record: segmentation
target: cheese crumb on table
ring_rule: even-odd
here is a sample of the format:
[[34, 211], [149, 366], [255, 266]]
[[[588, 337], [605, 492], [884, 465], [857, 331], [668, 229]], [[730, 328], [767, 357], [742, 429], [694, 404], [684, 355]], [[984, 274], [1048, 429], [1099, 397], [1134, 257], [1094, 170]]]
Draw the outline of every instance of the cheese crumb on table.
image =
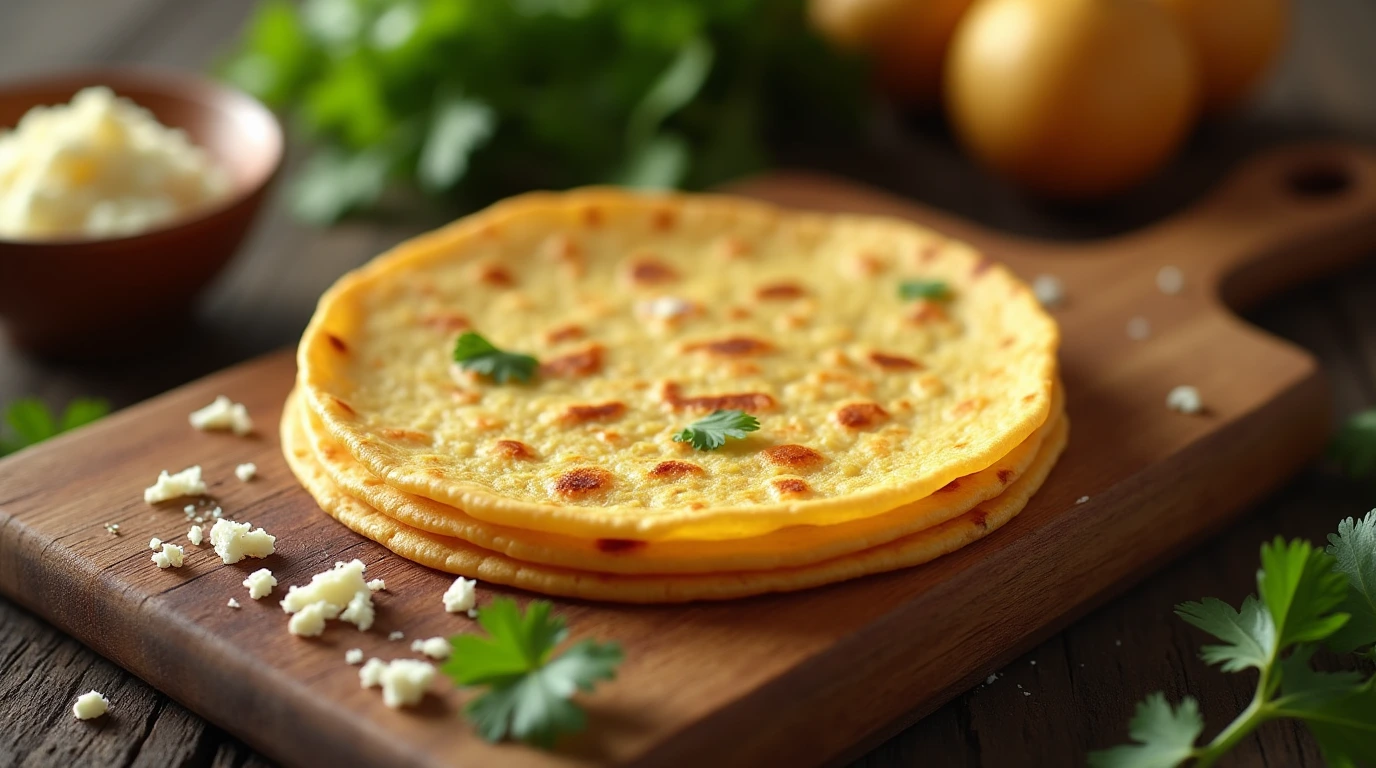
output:
[[355, 559], [348, 563], [336, 563], [335, 568], [313, 575], [310, 584], [303, 586], [292, 586], [280, 604], [286, 613], [297, 613], [312, 607], [323, 605], [322, 614], [331, 619], [337, 618], [356, 625], [359, 629], [365, 631], [371, 627], [375, 614], [372, 601], [372, 593], [363, 577], [366, 567], [361, 560]]
[[425, 640], [414, 640], [411, 646], [412, 652], [421, 653], [437, 660], [447, 659], [452, 654], [452, 646], [446, 638], [440, 637], [433, 637]]
[[268, 595], [278, 583], [275, 577], [269, 569], [264, 568], [251, 573], [242, 583], [249, 591], [250, 598], [256, 600]]
[[275, 537], [265, 532], [261, 527], [251, 531], [251, 523], [239, 523], [226, 519], [218, 519], [210, 530], [210, 541], [224, 564], [237, 563], [246, 557], [263, 558], [275, 552]]
[[1090, 497], [1085, 495], [1078, 498], [1075, 503], [1077, 504], [1081, 504], [1085, 503], [1089, 501]]
[[217, 430], [231, 431], [236, 435], [243, 436], [252, 432], [252, 422], [244, 404], [233, 403], [227, 396], [220, 395], [210, 404], [190, 414], [189, 421], [194, 428], [204, 431]]
[[93, 690], [78, 697], [73, 707], [73, 715], [76, 719], [85, 720], [100, 717], [108, 712], [109, 700], [99, 692]]
[[389, 633], [388, 640], [393, 641], [398, 641], [404, 639], [404, 632], [397, 630]]
[[256, 465], [251, 462], [240, 464], [234, 470], [235, 475], [241, 482], [248, 482], [256, 477], [257, 469]]
[[150, 540], [149, 544], [149, 548], [154, 551], [158, 551], [161, 547], [162, 543], [161, 539], [155, 537]]
[[379, 591], [384, 591], [386, 587], [384, 579], [374, 579], [366, 583], [369, 590], [374, 592]]
[[202, 527], [199, 525], [192, 525], [189, 530], [187, 536], [190, 543], [197, 546], [201, 545], [204, 539], [204, 535]]
[[171, 567], [182, 567], [184, 560], [184, 552], [183, 548], [177, 545], [167, 543], [163, 543], [160, 551], [152, 555], [151, 559], [153, 563], [157, 565], [159, 569], [165, 569]]
[[1177, 267], [1168, 265], [1160, 268], [1156, 276], [1156, 283], [1159, 290], [1163, 293], [1169, 295], [1178, 295], [1183, 291], [1184, 283], [1184, 273]]
[[154, 485], [145, 489], [144, 498], [146, 503], [153, 504], [184, 497], [204, 495], [208, 490], [203, 480], [201, 466], [195, 465], [175, 474], [169, 474], [166, 470], [162, 471]]
[[289, 622], [288, 629], [291, 634], [303, 637], [315, 637], [323, 633], [327, 619], [336, 617], [339, 611], [338, 607], [322, 602], [317, 602], [303, 607], [292, 616]]
[[390, 662], [384, 662], [372, 657], [359, 671], [361, 687], [368, 688], [382, 686], [384, 705], [394, 709], [418, 704], [434, 679], [436, 670], [434, 666], [428, 662], [410, 659], [396, 659]]
[[241, 606], [239, 602], [234, 598], [230, 598], [227, 603], [227, 607], [234, 609], [239, 609]]
[[1064, 286], [1060, 279], [1053, 275], [1047, 274], [1037, 275], [1032, 284], [1032, 290], [1035, 297], [1042, 306], [1048, 308], [1055, 308], [1063, 304], [1065, 297]]
[[464, 612], [475, 607], [476, 599], [475, 589], [477, 582], [463, 577], [458, 577], [442, 596], [442, 600], [446, 611], [452, 613]]
[[1166, 400], [1167, 408], [1184, 414], [1191, 415], [1200, 414], [1203, 410], [1202, 399], [1197, 389], [1192, 386], [1177, 386], [1168, 393]]
[[1126, 332], [1129, 338], [1135, 341], [1142, 341], [1147, 339], [1151, 333], [1151, 326], [1147, 318], [1140, 316], [1135, 316], [1128, 321], [1126, 328]]
[[354, 665], [362, 664], [364, 655], [362, 650], [359, 648], [348, 649], [345, 655], [345, 660], [347, 664]]
[[120, 528], [119, 524], [115, 523], [106, 523], [104, 527], [106, 531], [112, 535], [116, 536], [120, 535]]

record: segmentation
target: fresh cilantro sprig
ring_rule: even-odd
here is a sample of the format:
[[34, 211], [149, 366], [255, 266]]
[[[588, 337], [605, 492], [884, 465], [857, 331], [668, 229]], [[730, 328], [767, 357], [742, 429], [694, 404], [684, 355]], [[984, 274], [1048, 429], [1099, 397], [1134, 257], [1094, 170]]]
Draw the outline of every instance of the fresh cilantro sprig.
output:
[[1376, 765], [1376, 679], [1356, 672], [1316, 672], [1309, 662], [1320, 643], [1340, 653], [1359, 652], [1372, 658], [1376, 634], [1376, 513], [1375, 509], [1362, 520], [1345, 519], [1324, 551], [1305, 542], [1276, 540], [1261, 547], [1262, 568], [1257, 572], [1258, 595], [1249, 596], [1238, 611], [1216, 598], [1178, 605], [1177, 615], [1221, 640], [1221, 644], [1204, 646], [1201, 657], [1229, 672], [1258, 669], [1257, 689], [1249, 706], [1210, 742], [1195, 744], [1205, 727], [1194, 698], [1187, 697], [1172, 708], [1161, 693], [1153, 694], [1140, 704], [1128, 727], [1133, 743], [1090, 754], [1089, 764], [1097, 768], [1168, 768], [1191, 762], [1194, 766], [1209, 767], [1262, 724], [1273, 720], [1294, 719], [1303, 722], [1316, 739], [1328, 765], [1341, 766]]
[[1351, 477], [1364, 477], [1376, 474], [1376, 409], [1371, 409], [1357, 414], [1348, 419], [1333, 438], [1328, 448], [1329, 456]]
[[692, 447], [700, 451], [715, 450], [725, 444], [727, 438], [742, 439], [746, 437], [746, 433], [760, 429], [760, 423], [756, 418], [740, 410], [716, 410], [709, 415], [695, 422], [674, 436], [673, 441], [691, 443]]
[[513, 379], [523, 382], [529, 381], [535, 373], [538, 365], [537, 359], [529, 355], [506, 352], [493, 345], [478, 333], [465, 332], [457, 339], [452, 358], [465, 370], [489, 377], [498, 384], [504, 384]]
[[550, 616], [551, 604], [545, 601], [532, 601], [523, 614], [513, 599], [499, 598], [478, 610], [477, 620], [488, 636], [465, 634], [451, 638], [453, 653], [441, 670], [462, 687], [485, 687], [485, 691], [465, 707], [465, 713], [485, 740], [494, 742], [510, 738], [545, 748], [551, 747], [561, 734], [581, 731], [587, 722], [583, 710], [571, 700], [576, 691], [591, 691], [598, 681], [611, 680], [624, 656], [619, 644], [581, 641], [554, 657], [554, 650], [568, 636], [564, 619]]
[[951, 299], [953, 294], [949, 285], [945, 281], [935, 280], [912, 279], [901, 282], [899, 286], [899, 296], [905, 300], [915, 300], [924, 299], [938, 301], [945, 301]]
[[106, 400], [91, 398], [79, 398], [70, 402], [59, 419], [42, 401], [35, 398], [25, 398], [12, 402], [6, 410], [4, 419], [13, 437], [7, 437], [0, 431], [0, 457], [97, 420], [108, 414], [111, 408]]

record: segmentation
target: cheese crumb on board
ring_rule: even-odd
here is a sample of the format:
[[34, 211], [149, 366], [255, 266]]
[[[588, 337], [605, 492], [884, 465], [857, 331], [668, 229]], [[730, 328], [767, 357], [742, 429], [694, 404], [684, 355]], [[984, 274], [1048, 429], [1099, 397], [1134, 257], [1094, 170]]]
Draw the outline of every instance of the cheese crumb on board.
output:
[[414, 640], [411, 646], [412, 652], [421, 653], [437, 660], [447, 659], [452, 654], [452, 646], [446, 638], [440, 637], [434, 637], [424, 640]]
[[202, 527], [199, 525], [192, 525], [189, 530], [187, 536], [188, 539], [191, 544], [197, 546], [201, 545], [204, 539], [204, 535]]
[[1168, 265], [1160, 268], [1156, 276], [1156, 283], [1159, 290], [1163, 293], [1169, 295], [1179, 295], [1184, 289], [1184, 273], [1177, 267]]
[[1060, 279], [1053, 275], [1047, 274], [1037, 275], [1032, 284], [1032, 290], [1035, 297], [1044, 308], [1055, 308], [1064, 304], [1065, 296], [1064, 286]]
[[109, 700], [99, 692], [93, 690], [78, 697], [73, 707], [73, 715], [76, 719], [85, 720], [100, 717], [108, 712]]
[[393, 641], [398, 641], [404, 639], [404, 632], [397, 630], [389, 633], [388, 640]]
[[386, 590], [386, 585], [384, 579], [374, 579], [366, 583], [369, 590], [374, 592]]
[[202, 477], [202, 469], [198, 464], [175, 474], [169, 474], [166, 470], [162, 471], [154, 485], [144, 490], [145, 503], [154, 504], [183, 497], [203, 495], [208, 491]]
[[120, 528], [119, 524], [115, 523], [106, 523], [104, 527], [106, 531], [112, 535], [116, 536], [120, 535]]
[[163, 543], [161, 546], [161, 551], [154, 553], [151, 558], [152, 562], [160, 569], [174, 568], [182, 566], [184, 561], [184, 551], [182, 547], [173, 544]]
[[162, 543], [161, 539], [155, 537], [150, 540], [149, 544], [149, 548], [154, 551], [158, 551], [162, 547]]
[[269, 569], [264, 568], [251, 573], [242, 583], [249, 591], [250, 598], [256, 600], [268, 595], [278, 583], [275, 577]]
[[218, 519], [210, 530], [210, 541], [224, 564], [237, 563], [246, 557], [263, 558], [275, 553], [275, 537], [265, 532], [261, 527], [251, 531], [251, 523], [239, 523], [226, 519]]
[[371, 627], [374, 617], [372, 594], [363, 577], [366, 567], [361, 560], [356, 559], [348, 563], [338, 563], [330, 570], [315, 574], [309, 584], [304, 586], [292, 586], [280, 604], [286, 613], [297, 613], [313, 606], [323, 605], [322, 615], [328, 614], [327, 618], [337, 618], [354, 624], [365, 631]]
[[204, 431], [217, 430], [231, 431], [236, 435], [243, 436], [252, 433], [252, 422], [244, 404], [233, 403], [227, 396], [220, 395], [210, 404], [190, 414], [189, 421], [194, 428]]
[[227, 607], [233, 609], [237, 609], [241, 608], [240, 603], [234, 598], [230, 598], [227, 603]]
[[446, 591], [441, 597], [446, 611], [452, 613], [464, 612], [475, 607], [476, 601], [476, 580], [467, 579], [460, 576]]
[[1166, 399], [1166, 408], [1188, 415], [1200, 414], [1204, 408], [1201, 396], [1195, 386], [1176, 386], [1169, 392]]
[[364, 657], [363, 651], [359, 648], [348, 649], [345, 655], [345, 660], [347, 664], [352, 665], [362, 664]]
[[240, 464], [234, 470], [235, 475], [241, 482], [248, 482], [256, 477], [257, 469], [256, 465], [251, 462]]
[[339, 608], [323, 602], [318, 602], [305, 606], [294, 614], [289, 621], [288, 629], [291, 634], [303, 637], [315, 637], [322, 634], [327, 620], [338, 615]]
[[1090, 500], [1089, 496], [1085, 495], [1078, 498], [1075, 503], [1077, 504], [1082, 504], [1086, 503]]
[[372, 657], [359, 671], [360, 683], [363, 688], [381, 687], [383, 691], [383, 701], [386, 706], [395, 709], [419, 703], [435, 677], [435, 667], [428, 662], [410, 659], [395, 659], [388, 663]]

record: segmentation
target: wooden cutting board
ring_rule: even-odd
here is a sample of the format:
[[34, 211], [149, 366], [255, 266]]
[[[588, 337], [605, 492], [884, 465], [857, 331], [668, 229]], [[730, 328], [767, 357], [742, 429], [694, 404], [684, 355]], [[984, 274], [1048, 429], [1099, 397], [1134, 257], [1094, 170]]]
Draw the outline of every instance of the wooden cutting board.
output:
[[[1063, 366], [1072, 428], [1071, 446], [1045, 487], [1018, 518], [983, 541], [928, 565], [803, 593], [718, 604], [641, 608], [557, 600], [577, 636], [619, 640], [628, 655], [619, 679], [586, 699], [591, 728], [553, 753], [483, 743], [455, 715], [464, 697], [443, 684], [415, 711], [389, 712], [342, 659], [352, 646], [385, 658], [408, 655], [410, 639], [469, 631], [470, 619], [443, 613], [439, 596], [452, 578], [406, 562], [330, 521], [295, 484], [278, 453], [275, 422], [295, 372], [290, 352], [275, 354], [194, 383], [0, 462], [0, 590], [268, 755], [292, 766], [808, 765], [843, 759], [923, 715], [1174, 555], [1217, 531], [1312, 456], [1328, 434], [1327, 390], [1311, 357], [1242, 323], [1227, 308], [1260, 298], [1295, 280], [1328, 271], [1376, 247], [1376, 153], [1333, 144], [1288, 149], [1253, 160], [1204, 202], [1160, 226], [1112, 241], [1073, 245], [1031, 242], [995, 235], [921, 207], [839, 181], [807, 175], [770, 175], [739, 185], [736, 191], [797, 207], [868, 212], [911, 218], [972, 242], [1027, 277], [1054, 274], [1065, 283]], [[161, 572], [149, 562], [151, 536], [184, 544], [187, 526], [180, 508], [150, 508], [140, 496], [160, 470], [202, 464], [215, 499], [232, 518], [264, 526], [278, 536], [278, 554], [225, 567], [208, 548], [187, 547], [187, 566]], [[353, 556], [388, 583], [371, 633], [336, 623], [315, 641], [289, 637], [277, 600], [286, 587]], [[221, 393], [248, 404], [260, 428], [250, 439], [193, 431], [186, 415]], [[1191, 417], [1166, 410], [1166, 393], [1180, 383], [1197, 386], [1209, 410]], [[240, 584], [247, 573], [266, 565], [283, 584], [271, 598], [254, 603]], [[1158, 291], [1154, 276], [1166, 264], [1182, 270], [1186, 288], [1177, 296]], [[241, 484], [231, 471], [244, 460], [258, 463], [260, 478]], [[105, 727], [136, 729], [115, 700]], [[1125, 328], [1136, 316], [1147, 319], [1150, 337], [1132, 341]], [[106, 533], [106, 522], [120, 523], [122, 536]]]

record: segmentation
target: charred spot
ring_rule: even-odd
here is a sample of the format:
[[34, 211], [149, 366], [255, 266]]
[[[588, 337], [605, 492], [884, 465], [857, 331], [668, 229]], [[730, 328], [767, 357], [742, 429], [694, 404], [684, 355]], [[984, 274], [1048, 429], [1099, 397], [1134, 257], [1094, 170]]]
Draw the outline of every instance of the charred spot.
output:
[[673, 282], [679, 279], [679, 273], [668, 265], [661, 261], [648, 258], [643, 258], [635, 261], [630, 265], [628, 273], [631, 281], [637, 285], [647, 286]]
[[976, 397], [963, 400], [956, 404], [952, 409], [951, 414], [955, 416], [965, 415], [980, 409], [984, 406], [983, 398]]
[[993, 261], [987, 257], [980, 256], [973, 268], [972, 273], [975, 276], [979, 276], [989, 270], [993, 265]]
[[888, 412], [876, 403], [856, 403], [843, 406], [834, 413], [835, 419], [841, 426], [854, 429], [868, 428], [889, 417]]
[[1010, 335], [1001, 340], [1000, 345], [1000, 349], [1007, 349], [1013, 346], [1017, 341], [1016, 337]]
[[326, 334], [326, 337], [331, 346], [337, 351], [342, 354], [349, 354], [349, 346], [340, 338], [333, 334]]
[[766, 460], [777, 466], [799, 469], [815, 467], [824, 461], [824, 457], [816, 451], [805, 446], [794, 444], [785, 444], [766, 449], [762, 452]]
[[867, 356], [871, 363], [886, 370], [921, 370], [925, 368], [920, 363], [910, 358], [878, 352], [872, 352]]
[[550, 343], [558, 343], [566, 341], [580, 339], [585, 336], [585, 331], [581, 326], [574, 324], [570, 324], [550, 329], [546, 334], [546, 340]]
[[959, 477], [949, 482], [945, 485], [935, 491], [934, 493], [948, 493], [956, 491], [961, 485]]
[[604, 348], [599, 345], [595, 345], [583, 350], [547, 360], [539, 366], [541, 374], [548, 377], [576, 378], [591, 375], [598, 372], [602, 368]]
[[749, 254], [752, 250], [750, 244], [744, 240], [738, 237], [728, 237], [723, 244], [723, 250], [726, 256], [733, 259], [741, 258]]
[[663, 398], [674, 410], [740, 410], [754, 413], [773, 409], [776, 405], [775, 399], [767, 393], [754, 392], [688, 397], [681, 396], [678, 385], [670, 383], [664, 387]]
[[515, 284], [514, 279], [508, 270], [500, 266], [494, 265], [488, 265], [481, 268], [478, 274], [478, 279], [482, 282], [489, 285], [497, 287], [509, 287]]
[[970, 519], [973, 524], [984, 530], [988, 531], [988, 525], [987, 521], [988, 513], [984, 508], [976, 507], [970, 514]]
[[590, 421], [604, 421], [618, 418], [624, 414], [627, 409], [626, 405], [620, 402], [610, 402], [594, 405], [571, 405], [560, 415], [560, 420], [569, 423], [584, 423]]
[[462, 314], [449, 312], [429, 314], [421, 318], [421, 324], [443, 332], [452, 332], [466, 330], [471, 328], [470, 320]]
[[581, 215], [582, 220], [585, 225], [591, 228], [599, 228], [604, 222], [604, 213], [601, 207], [595, 206], [587, 206], [582, 210]]
[[672, 230], [677, 224], [677, 215], [673, 210], [667, 209], [658, 209], [652, 215], [651, 224], [653, 229], [662, 232]]
[[672, 460], [660, 462], [647, 473], [650, 478], [674, 478], [692, 475], [701, 475], [706, 473], [699, 465], [688, 462]]
[[1033, 401], [1038, 397], [1038, 393], [1030, 393], [1022, 397], [1022, 402], [1029, 403]]
[[741, 336], [737, 336], [717, 340], [694, 343], [685, 346], [685, 351], [696, 352], [706, 352], [710, 354], [729, 357], [737, 357], [764, 354], [770, 352], [773, 348], [769, 342], [753, 338]]
[[345, 401], [337, 397], [331, 397], [332, 402], [340, 409], [353, 416], [357, 415], [356, 411]]
[[778, 282], [761, 286], [756, 291], [756, 298], [763, 300], [789, 300], [799, 298], [806, 294], [802, 286], [791, 282]]
[[414, 430], [391, 428], [380, 429], [380, 434], [384, 437], [393, 440], [429, 444], [432, 440], [431, 436], [426, 433]]
[[616, 554], [629, 552], [646, 546], [647, 542], [641, 540], [610, 538], [600, 538], [595, 541], [596, 548], [601, 552], [611, 554]]
[[871, 276], [879, 274], [887, 269], [887, 265], [886, 260], [876, 253], [869, 251], [861, 251], [855, 255], [853, 263], [857, 271], [864, 275]]
[[805, 494], [810, 492], [810, 487], [804, 480], [796, 478], [783, 478], [770, 481], [774, 488], [780, 495], [798, 495]]
[[613, 480], [613, 475], [606, 470], [596, 467], [581, 467], [569, 471], [560, 476], [555, 483], [554, 490], [561, 495], [568, 497], [576, 497], [590, 495], [604, 491], [611, 487]]
[[509, 459], [526, 460], [531, 460], [535, 458], [535, 454], [529, 446], [522, 442], [514, 440], [499, 440], [494, 443], [492, 450], [493, 454]]
[[998, 479], [1001, 484], [1006, 485], [1011, 482], [1015, 474], [1012, 470], [1004, 468], [1005, 469], [999, 469], [996, 474]]
[[906, 312], [906, 319], [913, 324], [922, 325], [946, 320], [948, 316], [944, 307], [937, 302], [926, 300], [921, 300], [912, 305]]
[[727, 318], [734, 320], [743, 320], [748, 319], [753, 315], [749, 309], [741, 307], [732, 307], [727, 310]]

